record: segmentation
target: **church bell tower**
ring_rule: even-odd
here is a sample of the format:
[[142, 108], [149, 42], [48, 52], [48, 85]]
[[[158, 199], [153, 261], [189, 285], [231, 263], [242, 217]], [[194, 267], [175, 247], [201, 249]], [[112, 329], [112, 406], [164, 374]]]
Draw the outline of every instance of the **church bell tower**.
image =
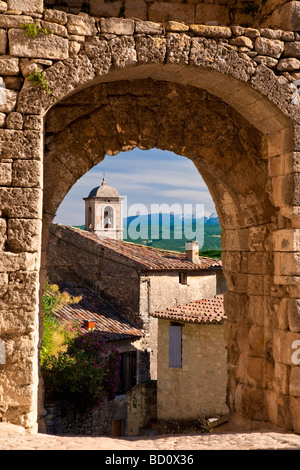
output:
[[106, 237], [119, 240], [123, 240], [123, 218], [122, 209], [124, 197], [120, 197], [117, 189], [106, 184], [106, 180], [104, 175], [101, 185], [93, 189], [87, 197], [83, 198], [85, 201], [85, 230], [95, 233], [100, 238]]

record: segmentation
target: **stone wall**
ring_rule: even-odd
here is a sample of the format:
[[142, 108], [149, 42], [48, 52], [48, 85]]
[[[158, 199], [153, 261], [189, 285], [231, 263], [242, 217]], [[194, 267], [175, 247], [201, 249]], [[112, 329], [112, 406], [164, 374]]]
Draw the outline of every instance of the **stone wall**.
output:
[[157, 384], [157, 411], [158, 424], [162, 424], [165, 430], [169, 421], [173, 428], [176, 421], [182, 427], [185, 421], [190, 426], [192, 421], [197, 422], [204, 418], [226, 415], [228, 411], [226, 404], [227, 362], [227, 353], [224, 340], [224, 325], [214, 325], [206, 324], [202, 325], [186, 323], [182, 324], [182, 368], [169, 368], [169, 329], [170, 321], [159, 319], [158, 332], [158, 361]]
[[157, 419], [157, 385], [155, 381], [152, 381], [139, 384], [132, 388], [127, 395], [127, 436], [143, 435], [143, 428], [147, 428], [151, 429], [151, 426], [155, 426]]
[[113, 422], [121, 420], [124, 422], [123, 427], [124, 436], [126, 432], [127, 412], [127, 403], [126, 396], [119, 396], [112, 400], [105, 399], [100, 407], [86, 411], [80, 411], [76, 409], [69, 402], [61, 402], [45, 404], [44, 416], [45, 426], [45, 432], [49, 434], [61, 435], [65, 434], [78, 435], [86, 435], [97, 436], [104, 435], [113, 436]]
[[196, 0], [102, 0], [47, 0], [46, 7], [55, 8], [71, 13], [85, 12], [96, 16], [134, 18], [159, 22], [171, 20], [184, 22], [188, 24], [195, 23], [207, 24], [211, 23], [223, 25], [236, 24], [244, 26], [257, 26], [262, 25], [268, 27], [290, 29], [293, 24], [297, 30], [295, 22], [298, 9], [297, 2], [289, 2], [289, 0], [257, 0], [251, 1], [241, 0]]
[[[74, 183], [107, 154], [112, 155], [135, 147], [167, 149], [191, 159], [203, 177], [214, 199], [222, 226], [223, 266], [229, 289], [225, 297], [225, 308], [228, 315], [226, 342], [228, 349], [228, 401], [232, 426], [252, 427], [275, 426], [300, 432], [299, 366], [295, 346], [300, 338], [299, 308], [299, 144], [300, 110], [294, 81], [300, 78], [299, 41], [296, 10], [299, 2], [291, 2], [274, 12], [272, 30], [257, 24], [223, 27], [168, 21], [163, 24], [134, 20], [71, 15], [63, 11], [43, 9], [42, 1], [12, 0], [0, 3], [1, 91], [6, 87], [0, 110], [1, 181], [0, 194], [0, 279], [0, 339], [4, 345], [5, 364], [0, 363], [0, 419], [34, 429], [37, 425], [38, 351], [40, 340], [39, 299], [45, 283], [47, 233], [58, 206]], [[40, 31], [36, 38], [26, 35], [20, 24], [35, 23]], [[40, 68], [39, 85], [35, 87], [27, 75], [36, 68]]]

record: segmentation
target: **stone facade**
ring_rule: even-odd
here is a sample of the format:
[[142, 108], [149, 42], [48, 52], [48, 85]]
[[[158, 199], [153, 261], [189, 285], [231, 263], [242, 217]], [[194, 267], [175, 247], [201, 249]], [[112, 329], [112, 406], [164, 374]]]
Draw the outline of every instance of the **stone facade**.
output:
[[[299, 138], [300, 111], [294, 81], [299, 79], [297, 2], [266, 2], [265, 7], [276, 8], [271, 14], [273, 23], [264, 26], [239, 20], [240, 26], [218, 26], [195, 24], [195, 17], [186, 25], [172, 19], [173, 2], [169, 4], [170, 18], [163, 24], [133, 19], [114, 19], [72, 14], [61, 10], [42, 10], [42, 1], [11, 0], [0, 2], [0, 73], [1, 77], [0, 132], [1, 159], [0, 216], [0, 339], [5, 347], [5, 364], [0, 364], [0, 419], [35, 430], [38, 422], [38, 352], [40, 341], [39, 298], [45, 284], [45, 265], [48, 229], [58, 206], [74, 183], [107, 154], [112, 155], [135, 147], [167, 149], [192, 159], [206, 182], [215, 201], [223, 231], [223, 266], [229, 288], [225, 298], [225, 311], [229, 313], [225, 339], [228, 350], [228, 402], [231, 426], [247, 428], [271, 426], [300, 432], [300, 404], [297, 344], [300, 339], [299, 300]], [[24, 34], [37, 29], [39, 34], [34, 38]]]
[[47, 7], [54, 8], [71, 13], [78, 13], [82, 11], [96, 16], [111, 17], [120, 17], [161, 22], [171, 19], [175, 21], [184, 22], [188, 24], [196, 23], [205, 24], [210, 24], [253, 26], [260, 26], [286, 29], [299, 30], [297, 19], [299, 8], [296, 1], [282, 0], [266, 0], [262, 2], [258, 0], [250, 2], [239, 0], [228, 1], [222, 0], [113, 0], [109, 1], [103, 0], [47, 0], [45, 3]]
[[202, 425], [206, 418], [225, 416], [229, 412], [226, 404], [227, 356], [224, 339], [224, 324], [200, 324], [182, 323], [182, 368], [169, 368], [169, 330], [170, 320], [158, 319], [158, 365], [157, 388], [157, 412], [158, 426], [163, 428], [166, 432], [175, 427], [182, 431], [193, 423]]

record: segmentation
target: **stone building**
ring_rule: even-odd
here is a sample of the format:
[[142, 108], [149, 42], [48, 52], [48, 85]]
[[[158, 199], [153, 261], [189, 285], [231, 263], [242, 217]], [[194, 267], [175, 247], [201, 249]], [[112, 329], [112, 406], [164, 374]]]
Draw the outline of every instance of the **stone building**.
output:
[[93, 232], [99, 237], [105, 237], [117, 239], [123, 239], [123, 225], [122, 202], [124, 198], [120, 197], [117, 189], [107, 185], [104, 176], [101, 185], [93, 189], [85, 200], [85, 226], [87, 230]]
[[223, 294], [210, 298], [200, 300], [176, 307], [152, 313], [152, 316], [158, 319], [158, 349], [157, 372], [157, 418], [159, 427], [163, 432], [178, 431], [200, 428], [205, 424], [205, 419], [211, 417], [224, 417], [228, 412], [226, 401], [227, 367], [227, 355], [224, 336], [224, 323], [226, 319], [223, 303]]
[[[156, 378], [157, 334], [157, 320], [149, 314], [162, 309], [173, 307], [203, 298], [210, 297], [223, 292], [226, 288], [226, 284], [222, 271], [221, 261], [202, 257], [190, 258], [190, 251], [182, 253], [156, 249], [119, 240], [107, 238], [99, 238], [94, 233], [76, 228], [57, 224], [52, 224], [49, 235], [47, 258], [47, 271], [50, 282], [59, 284], [67, 281], [90, 288], [114, 307], [131, 322], [144, 330], [144, 335], [140, 342], [138, 358], [138, 370], [142, 371], [144, 366], [144, 372], [138, 373], [138, 382]], [[150, 371], [148, 377], [145, 376], [145, 370]], [[140, 359], [143, 363], [143, 367], [139, 367]]]

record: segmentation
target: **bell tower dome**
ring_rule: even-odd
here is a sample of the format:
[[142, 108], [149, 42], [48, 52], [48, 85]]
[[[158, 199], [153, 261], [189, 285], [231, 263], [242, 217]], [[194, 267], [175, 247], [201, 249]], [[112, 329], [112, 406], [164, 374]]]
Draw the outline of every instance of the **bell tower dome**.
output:
[[121, 240], [123, 239], [123, 219], [122, 208], [124, 197], [120, 197], [117, 189], [106, 184], [106, 180], [104, 175], [101, 185], [92, 189], [87, 198], [83, 198], [85, 201], [85, 229], [96, 234], [99, 237], [106, 237]]

